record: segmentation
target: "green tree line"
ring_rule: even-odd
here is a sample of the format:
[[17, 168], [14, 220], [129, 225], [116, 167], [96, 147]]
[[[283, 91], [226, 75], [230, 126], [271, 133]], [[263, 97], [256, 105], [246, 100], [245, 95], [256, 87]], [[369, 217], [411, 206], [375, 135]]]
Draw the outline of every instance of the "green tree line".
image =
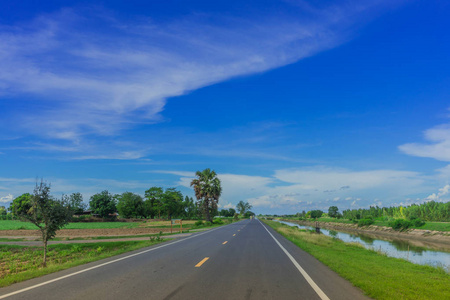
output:
[[370, 217], [374, 218], [386, 216], [385, 217], [408, 219], [419, 219], [427, 221], [450, 222], [450, 202], [441, 202], [432, 201], [419, 204], [413, 204], [409, 206], [385, 207], [372, 206], [368, 209], [352, 209], [344, 210], [342, 213], [343, 218], [353, 220], [364, 219]]
[[[106, 219], [114, 217], [117, 212], [121, 218], [165, 218], [169, 219], [174, 218], [194, 219], [202, 216], [201, 211], [195, 203], [193, 198], [187, 196], [183, 197], [182, 193], [174, 188], [152, 187], [145, 191], [145, 196], [130, 192], [113, 195], [106, 190], [91, 196], [87, 205], [83, 200], [82, 193], [73, 193], [69, 195], [63, 195], [61, 199], [68, 207], [73, 215], [81, 214], [89, 209], [93, 214]], [[14, 199], [8, 210], [19, 219], [18, 209], [28, 205], [31, 194], [25, 193]], [[2, 209], [0, 213], [6, 216], [6, 209]]]

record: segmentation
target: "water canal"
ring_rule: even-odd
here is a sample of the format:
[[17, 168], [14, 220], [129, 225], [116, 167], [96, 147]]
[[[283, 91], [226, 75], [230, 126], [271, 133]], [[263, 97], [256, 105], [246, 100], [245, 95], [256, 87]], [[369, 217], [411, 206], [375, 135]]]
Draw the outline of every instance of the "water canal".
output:
[[[370, 249], [384, 253], [388, 256], [405, 259], [413, 263], [425, 265], [430, 265], [436, 267], [440, 267], [450, 273], [450, 252], [441, 251], [434, 249], [419, 247], [413, 245], [407, 241], [395, 239], [387, 239], [383, 240], [374, 238], [368, 235], [357, 233], [347, 233], [342, 231], [322, 229], [319, 230], [324, 234], [341, 240], [345, 242], [356, 242], [364, 246], [365, 248]], [[309, 226], [305, 226], [285, 221], [275, 220], [281, 223], [291, 226], [295, 226], [301, 229], [314, 230], [314, 228]]]

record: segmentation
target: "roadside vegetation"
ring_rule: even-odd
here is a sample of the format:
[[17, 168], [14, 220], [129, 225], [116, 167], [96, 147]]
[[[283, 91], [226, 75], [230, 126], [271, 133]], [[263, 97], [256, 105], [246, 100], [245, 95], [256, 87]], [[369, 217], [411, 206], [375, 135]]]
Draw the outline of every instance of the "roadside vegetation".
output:
[[341, 214], [337, 206], [330, 206], [326, 214], [321, 210], [303, 211], [294, 215], [270, 216], [271, 217], [280, 217], [287, 220], [296, 220], [326, 222], [349, 224], [355, 224], [361, 227], [373, 225], [378, 226], [392, 227], [394, 230], [403, 231], [409, 229], [417, 229], [439, 231], [450, 231], [450, 202], [439, 202], [431, 201], [421, 204], [414, 204], [409, 206], [387, 207], [383, 207], [373, 206], [368, 209], [361, 209], [344, 210]]
[[19, 282], [76, 266], [131, 251], [157, 244], [162, 241], [154, 237], [152, 240], [144, 241], [112, 242], [90, 243], [64, 244], [49, 245], [47, 255], [47, 267], [43, 267], [41, 262], [43, 251], [43, 247], [31, 247], [11, 245], [0, 245], [0, 287], [7, 286]]
[[262, 220], [268, 225], [305, 251], [309, 253], [343, 277], [362, 290], [369, 296], [375, 299], [450, 299], [450, 275], [442, 268], [414, 264], [402, 259], [393, 258], [373, 250], [368, 250], [356, 243], [346, 243], [333, 238], [288, 226], [278, 222]]

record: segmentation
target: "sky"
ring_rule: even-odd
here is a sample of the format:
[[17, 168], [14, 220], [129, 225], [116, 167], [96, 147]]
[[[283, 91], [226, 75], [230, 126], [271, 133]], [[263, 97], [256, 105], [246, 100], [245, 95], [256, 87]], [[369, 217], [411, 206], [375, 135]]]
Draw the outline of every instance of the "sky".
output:
[[151, 186], [176, 187], [185, 195], [195, 197], [190, 184], [197, 170], [214, 169], [222, 183], [223, 192], [219, 202], [220, 208], [232, 208], [241, 200], [251, 203], [256, 214], [288, 214], [337, 206], [341, 212], [346, 209], [406, 205], [450, 200], [450, 20], [450, 1], [398, 1], [386, 0], [298, 1], [294, 0], [222, 1], [34, 1], [2, 1], [0, 5], [0, 206], [8, 207], [14, 198], [32, 190], [41, 177], [49, 183], [54, 197], [81, 191], [86, 203], [93, 194], [106, 190], [112, 193], [134, 192], [143, 195]]

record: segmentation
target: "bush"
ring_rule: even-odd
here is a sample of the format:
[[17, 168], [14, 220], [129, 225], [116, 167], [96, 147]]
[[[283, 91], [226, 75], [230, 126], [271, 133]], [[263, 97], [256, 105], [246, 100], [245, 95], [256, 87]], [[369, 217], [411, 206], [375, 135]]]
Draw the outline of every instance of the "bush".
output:
[[212, 224], [212, 223], [208, 221], [209, 222], [205, 222], [205, 226], [211, 226]]
[[413, 220], [412, 219], [413, 226], [417, 228], [417, 227], [421, 227], [421, 226], [425, 225], [425, 222], [418, 218]]
[[357, 221], [358, 227], [364, 226], [368, 226], [373, 224], [374, 222], [375, 221], [371, 218], [363, 218], [365, 219], [361, 219]]
[[195, 222], [195, 226], [202, 226], [203, 225], [203, 221], [201, 220], [199, 220]]
[[396, 220], [389, 222], [389, 226], [393, 228], [395, 230], [405, 230], [412, 226], [413, 224], [412, 222], [404, 219], [396, 219]]
[[214, 219], [213, 224], [221, 225], [224, 224], [223, 220], [220, 218], [216, 218], [218, 219]]

